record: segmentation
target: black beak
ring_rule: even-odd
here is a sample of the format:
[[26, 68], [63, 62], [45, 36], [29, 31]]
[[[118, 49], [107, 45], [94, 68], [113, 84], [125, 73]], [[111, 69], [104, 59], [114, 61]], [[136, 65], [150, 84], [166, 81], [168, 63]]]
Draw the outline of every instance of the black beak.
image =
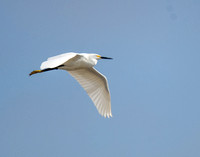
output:
[[114, 58], [106, 57], [101, 56], [100, 58], [103, 59], [112, 59]]

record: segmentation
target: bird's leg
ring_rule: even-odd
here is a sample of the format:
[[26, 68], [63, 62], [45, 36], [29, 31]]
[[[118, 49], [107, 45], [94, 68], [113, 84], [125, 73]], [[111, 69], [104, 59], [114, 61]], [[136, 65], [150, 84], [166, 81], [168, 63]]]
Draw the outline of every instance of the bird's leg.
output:
[[56, 70], [59, 69], [59, 68], [64, 66], [65, 65], [60, 65], [54, 68], [48, 68], [41, 70], [36, 70], [32, 71], [29, 75], [30, 76], [37, 73], [40, 73], [52, 70]]
[[57, 68], [62, 66], [60, 66], [54, 68], [49, 68], [41, 70], [36, 70], [32, 71], [29, 75], [30, 76], [37, 73], [40, 73], [52, 70], [56, 70], [59, 69]]
[[36, 70], [32, 71], [29, 75], [30, 76], [34, 74], [44, 72], [41, 70]]

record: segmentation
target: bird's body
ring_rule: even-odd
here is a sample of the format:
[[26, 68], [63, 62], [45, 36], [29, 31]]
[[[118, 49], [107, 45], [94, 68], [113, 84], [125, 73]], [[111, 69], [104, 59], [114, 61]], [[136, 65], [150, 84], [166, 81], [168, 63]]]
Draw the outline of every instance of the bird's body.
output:
[[111, 59], [113, 58], [103, 57], [97, 54], [93, 54], [79, 53], [69, 52], [71, 53], [66, 53], [56, 56], [48, 58], [47, 61], [46, 61], [42, 63], [40, 69], [42, 70], [34, 70], [34, 71], [30, 73], [30, 75], [47, 71], [57, 69], [67, 70], [71, 75], [73, 77], [74, 77], [85, 90], [90, 97], [94, 103], [98, 111], [102, 116], [107, 117], [112, 117], [111, 108], [111, 103], [109, 90], [107, 81], [106, 77], [93, 68], [97, 63], [98, 59]]

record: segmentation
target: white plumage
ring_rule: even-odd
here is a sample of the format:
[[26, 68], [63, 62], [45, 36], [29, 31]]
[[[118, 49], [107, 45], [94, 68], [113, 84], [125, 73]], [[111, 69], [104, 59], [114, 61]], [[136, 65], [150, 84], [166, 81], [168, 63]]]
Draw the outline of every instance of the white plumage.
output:
[[111, 108], [111, 102], [109, 89], [106, 77], [97, 71], [93, 66], [96, 65], [98, 60], [101, 59], [111, 59], [113, 58], [103, 57], [97, 54], [76, 53], [70, 52], [71, 53], [66, 53], [56, 56], [48, 58], [47, 61], [43, 62], [41, 65], [41, 70], [36, 70], [30, 73], [30, 75], [56, 69], [60, 69], [67, 70], [70, 74], [71, 76], [75, 78], [84, 89], [92, 100], [100, 114], [105, 117], [112, 117]]

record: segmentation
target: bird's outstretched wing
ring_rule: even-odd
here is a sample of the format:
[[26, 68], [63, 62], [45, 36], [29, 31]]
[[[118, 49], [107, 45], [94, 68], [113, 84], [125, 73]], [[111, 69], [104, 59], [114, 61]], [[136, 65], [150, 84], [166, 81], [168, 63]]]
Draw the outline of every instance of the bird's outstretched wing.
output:
[[102, 116], [107, 117], [112, 117], [111, 108], [111, 102], [109, 90], [107, 81], [106, 77], [93, 68], [84, 68], [82, 69], [75, 70], [71, 71], [68, 71], [79, 83], [85, 90], [94, 103], [98, 111]]
[[45, 61], [42, 63], [40, 68], [41, 70], [49, 68], [54, 68], [59, 66], [63, 64], [70, 59], [76, 56], [78, 54], [71, 52], [70, 53], [66, 53], [62, 54], [52, 57], [48, 58], [47, 61]]

